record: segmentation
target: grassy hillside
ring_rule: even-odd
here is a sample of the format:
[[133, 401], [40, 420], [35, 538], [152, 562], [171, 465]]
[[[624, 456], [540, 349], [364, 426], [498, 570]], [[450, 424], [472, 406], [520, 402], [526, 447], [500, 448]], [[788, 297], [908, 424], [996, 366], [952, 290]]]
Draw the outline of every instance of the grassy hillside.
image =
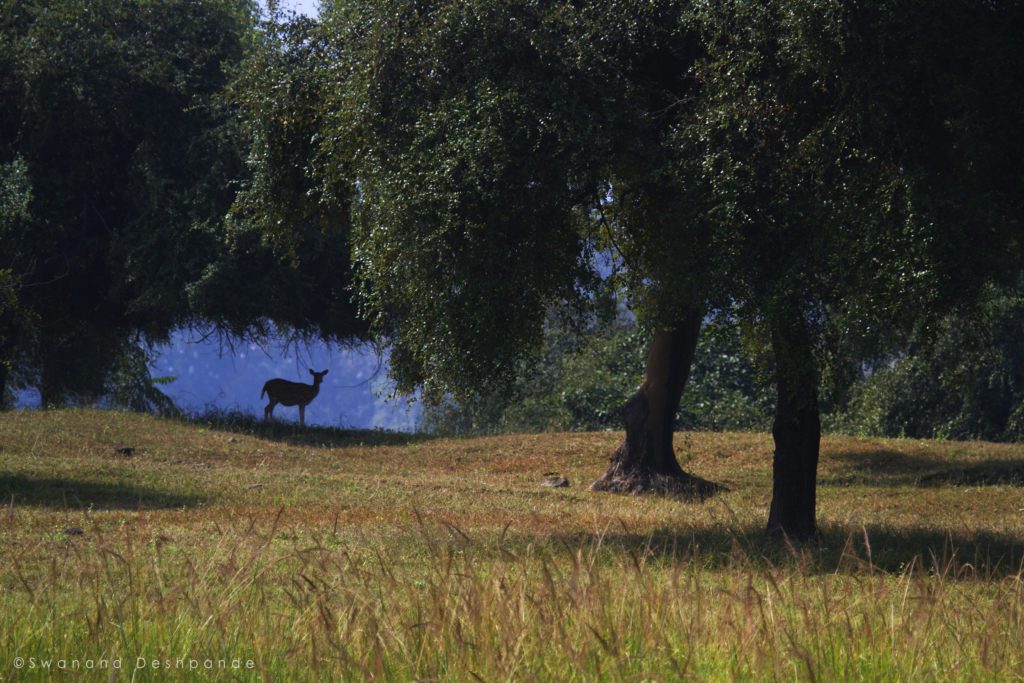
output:
[[[811, 547], [781, 548], [761, 535], [770, 495], [771, 439], [765, 434], [678, 434], [677, 447], [686, 467], [733, 490], [703, 504], [589, 493], [621, 435], [613, 433], [530, 435], [454, 440], [240, 423], [199, 425], [132, 414], [78, 411], [0, 413], [0, 679], [49, 678], [57, 667], [145, 680], [210, 678], [444, 680], [912, 679], [1019, 679], [1024, 671], [1024, 446], [826, 437], [820, 470], [819, 513], [824, 539]], [[565, 475], [572, 485], [555, 489], [538, 485], [547, 472]]]

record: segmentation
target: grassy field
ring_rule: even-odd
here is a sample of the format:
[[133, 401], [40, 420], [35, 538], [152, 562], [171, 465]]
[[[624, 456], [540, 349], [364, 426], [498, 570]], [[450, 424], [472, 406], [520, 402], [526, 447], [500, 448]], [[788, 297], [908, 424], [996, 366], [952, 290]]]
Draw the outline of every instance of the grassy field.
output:
[[[677, 450], [687, 469], [733, 489], [703, 504], [589, 493], [586, 486], [600, 475], [621, 433], [557, 434], [448, 439], [238, 423], [198, 424], [124, 413], [73, 410], [0, 413], [0, 679], [237, 680], [765, 680], [1021, 680], [1024, 669], [1024, 445], [826, 437], [823, 447], [819, 492], [820, 544], [784, 547], [762, 536], [770, 495], [771, 440], [767, 434], [678, 434]], [[538, 482], [549, 472], [569, 478], [569, 488], [544, 488]]]

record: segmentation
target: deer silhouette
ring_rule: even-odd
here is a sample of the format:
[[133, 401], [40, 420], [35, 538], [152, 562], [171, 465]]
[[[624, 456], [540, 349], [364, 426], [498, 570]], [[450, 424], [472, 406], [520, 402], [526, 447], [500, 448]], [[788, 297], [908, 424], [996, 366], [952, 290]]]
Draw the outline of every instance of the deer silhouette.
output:
[[313, 385], [294, 382], [277, 378], [269, 380], [264, 384], [260, 397], [267, 395], [269, 402], [265, 409], [265, 420], [271, 419], [273, 408], [278, 404], [286, 406], [293, 406], [298, 405], [299, 409], [300, 424], [304, 425], [304, 414], [305, 408], [318, 394], [324, 376], [328, 373], [327, 369], [321, 372], [315, 372], [310, 369], [310, 373], [313, 377]]

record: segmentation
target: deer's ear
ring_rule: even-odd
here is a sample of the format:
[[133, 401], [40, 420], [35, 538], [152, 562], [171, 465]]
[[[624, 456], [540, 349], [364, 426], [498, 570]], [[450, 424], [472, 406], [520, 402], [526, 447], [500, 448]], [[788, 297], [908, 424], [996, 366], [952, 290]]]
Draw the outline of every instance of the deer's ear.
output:
[[324, 375], [328, 374], [329, 369], [325, 369], [322, 374]]
[[308, 371], [311, 375], [315, 376], [315, 374], [313, 370], [312, 369], [308, 369]]

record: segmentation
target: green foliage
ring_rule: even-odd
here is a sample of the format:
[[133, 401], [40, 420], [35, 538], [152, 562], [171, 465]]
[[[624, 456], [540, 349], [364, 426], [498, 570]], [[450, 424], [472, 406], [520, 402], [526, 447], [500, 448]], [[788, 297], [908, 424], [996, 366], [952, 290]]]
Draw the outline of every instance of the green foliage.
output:
[[[254, 33], [255, 5], [247, 0], [32, 1], [4, 3], [0, 64], [3, 127], [0, 136], [0, 270], [5, 272], [0, 362], [16, 370], [18, 384], [40, 386], [46, 404], [91, 402], [105, 392], [114, 404], [163, 410], [168, 407], [148, 377], [138, 344], [163, 340], [177, 326], [203, 326], [237, 337], [281, 334], [342, 340], [366, 334], [350, 294], [347, 200], [328, 197], [294, 161], [309, 156], [311, 123], [301, 118], [320, 101], [312, 23], [268, 24]], [[272, 236], [288, 233], [288, 245]]]
[[[641, 383], [648, 335], [630, 317], [618, 316], [593, 319], [583, 328], [552, 322], [546, 331], [544, 344], [537, 358], [522, 365], [512, 391], [495, 391], [463, 404], [451, 402], [425, 409], [424, 430], [441, 434], [622, 429], [621, 408]], [[757, 363], [743, 343], [737, 322], [724, 317], [704, 325], [690, 379], [675, 421], [679, 429], [716, 431], [765, 429], [769, 425], [774, 401], [757, 369]]]
[[642, 341], [634, 325], [624, 318], [575, 320], [553, 315], [545, 331], [543, 345], [537, 354], [522, 361], [511, 387], [501, 386], [462, 403], [451, 401], [438, 405], [425, 407], [423, 427], [427, 432], [446, 433], [488, 433], [492, 432], [588, 430], [618, 428], [618, 413], [622, 404], [635, 389], [643, 370]]
[[[988, 290], [982, 308], [964, 308], [942, 319], [897, 356], [859, 365], [854, 375], [843, 380], [845, 399], [824, 403], [824, 424], [828, 430], [867, 436], [1021, 441], [1024, 437], [1024, 357], [1019, 341], [1024, 333], [1024, 298], [1019, 290]], [[494, 391], [464, 405], [453, 402], [425, 409], [424, 430], [440, 434], [621, 429], [620, 409], [641, 381], [647, 337], [629, 318], [594, 319], [582, 327], [552, 321], [546, 330], [544, 345], [536, 358], [522, 365], [512, 391]], [[755, 337], [745, 336], [736, 320], [725, 315], [704, 325], [690, 379], [677, 416], [677, 428], [689, 430], [764, 430], [770, 428], [775, 398], [764, 378], [772, 364]], [[824, 397], [838, 397], [826, 372], [819, 390]]]
[[1008, 291], [989, 291], [980, 310], [961, 310], [942, 319], [932, 331], [933, 337], [920, 340], [909, 353], [876, 370], [853, 388], [852, 398], [846, 414], [836, 417], [833, 426], [838, 429], [869, 435], [904, 436], [919, 438], [975, 438], [1019, 441], [1024, 437], [1024, 350], [1020, 343], [1024, 330], [1024, 298], [1019, 287]]
[[[613, 404], [628, 395], [637, 372], [614, 365], [634, 356], [611, 333], [564, 343], [548, 317], [552, 308], [579, 311], [598, 288], [593, 254], [612, 253], [613, 280], [648, 331], [671, 326], [686, 310], [725, 311], [736, 317], [765, 374], [799, 386], [800, 402], [814, 401], [820, 376], [826, 409], [840, 410], [849, 400], [862, 363], [892, 357], [956, 306], [972, 308], [988, 283], [1019, 272], [1024, 144], [1020, 3], [891, 1], [862, 4], [812, 0], [763, 2], [420, 2], [325, 2], [322, 23], [275, 18], [265, 26], [232, 95], [247, 120], [252, 176], [227, 223], [234, 255], [247, 254], [267, 241], [320, 282], [322, 273], [336, 271], [339, 288], [348, 286], [348, 239], [363, 309], [377, 335], [387, 338], [399, 391], [421, 390], [429, 401], [452, 397], [471, 410], [452, 420], [475, 429], [527, 423], [548, 428], [615, 424]], [[732, 333], [708, 340], [718, 365], [694, 372], [693, 383], [707, 386], [683, 411], [684, 424], [762, 424], [766, 400]], [[192, 294], [209, 303], [251, 271], [213, 268]], [[335, 264], [309, 261], [310, 244], [344, 245]], [[224, 320], [246, 302], [222, 296]]]
[[[31, 192], [13, 229], [6, 220], [0, 239], [0, 266], [16, 278], [19, 306], [37, 322], [39, 335], [18, 337], [19, 349], [4, 349], [5, 363], [17, 354], [23, 375], [35, 374], [46, 403], [60, 403], [69, 396], [97, 396], [126, 339], [138, 333], [157, 340], [191, 318], [185, 286], [199, 276], [218, 243], [217, 235], [204, 227], [223, 216], [234, 195], [228, 181], [241, 175], [239, 146], [231, 131], [229, 114], [216, 100], [232, 64], [240, 60], [253, 6], [244, 0], [219, 0], [201, 3], [161, 0], [141, 2], [67, 0], [4, 2], [0, 59], [0, 87], [4, 90], [0, 139], [0, 161], [15, 169]], [[4, 204], [10, 196], [5, 181]]]
[[[528, 350], [539, 346], [547, 310], [590, 285], [588, 249], [612, 249], [619, 264], [615, 277], [644, 321], [665, 326], [687, 305], [735, 310], [750, 328], [801, 329], [838, 390], [850, 373], [850, 355], [888, 350], [905, 340], [917, 324], [975, 295], [994, 272], [978, 267], [1005, 252], [1020, 231], [1019, 157], [995, 143], [1020, 151], [1020, 57], [1012, 42], [1020, 8], [951, 3], [940, 11], [906, 0], [861, 7], [814, 0], [764, 3], [512, 3], [477, 0], [465, 3], [343, 3], [325, 13], [337, 59], [331, 85], [337, 115], [317, 127], [340, 179], [355, 187], [355, 253], [365, 305], [394, 346], [392, 359], [401, 391], [421, 385], [428, 397], [483, 395], [495, 382], [509, 384]], [[795, 357], [784, 365], [816, 382], [814, 365]], [[958, 59], [950, 59], [944, 46], [952, 34]], [[968, 238], [981, 225], [985, 239]], [[985, 69], [971, 65], [976, 51]]]
[[420, 384], [428, 397], [484, 391], [489, 383], [510, 381], [527, 349], [540, 342], [546, 311], [551, 304], [576, 298], [574, 286], [585, 270], [573, 196], [592, 189], [568, 183], [582, 148], [576, 144], [593, 125], [573, 113], [582, 94], [560, 61], [549, 59], [565, 41], [557, 26], [548, 25], [543, 9], [531, 3], [498, 3], [487, 0], [452, 4], [368, 3], [357, 12], [333, 15], [341, 46], [352, 51], [350, 130], [329, 129], [327, 133], [354, 146], [360, 199], [355, 205], [357, 261], [365, 304], [377, 317], [377, 330], [392, 340], [391, 368], [402, 391]]
[[32, 189], [27, 166], [24, 159], [16, 156], [13, 160], [0, 166], [0, 235], [9, 235], [19, 229], [19, 222], [30, 219], [30, 206], [32, 198]]
[[[32, 339], [36, 330], [32, 312], [26, 309], [19, 296], [21, 284], [17, 274], [10, 268], [0, 268], [0, 411], [11, 403], [10, 392], [13, 387], [11, 380], [16, 371], [15, 364], [16, 350]], [[9, 163], [0, 165], [0, 243], [23, 229], [30, 215], [31, 185], [24, 160], [17, 157]]]
[[722, 316], [705, 324], [702, 330], [689, 382], [683, 396], [677, 418], [677, 426], [684, 429], [717, 431], [764, 430], [770, 428], [775, 401], [774, 393], [765, 377], [765, 358], [757, 353], [748, 339], [744, 339], [741, 327], [735, 318]]
[[119, 355], [112, 371], [106, 376], [103, 394], [106, 404], [112, 407], [141, 412], [155, 413], [164, 416], [170, 416], [180, 414], [171, 398], [160, 390], [160, 386], [170, 384], [175, 378], [170, 376], [152, 377], [150, 367], [154, 355], [138, 341], [126, 345]]
[[353, 297], [350, 258], [350, 185], [335, 177], [340, 162], [322, 154], [318, 140], [331, 105], [325, 64], [332, 58], [322, 26], [304, 16], [287, 20], [276, 14], [272, 19], [260, 24], [249, 51], [223, 98], [237, 111], [240, 134], [247, 142], [246, 176], [224, 222], [213, 227], [223, 233], [216, 256], [211, 259], [200, 277], [189, 285], [189, 299], [195, 315], [237, 336], [264, 336], [273, 330], [267, 323], [272, 322], [278, 332], [340, 341], [366, 337], [366, 325], [358, 315]]
[[[695, 3], [687, 17], [706, 49], [693, 68], [703, 88], [677, 129], [676, 142], [693, 154], [684, 176], [700, 183], [710, 210], [732, 307], [757, 336], [772, 341], [771, 369], [778, 387], [786, 386], [789, 397], [778, 404], [794, 414], [815, 412], [804, 424], [815, 425], [820, 398], [826, 411], [841, 412], [856, 386], [861, 364], [892, 356], [926, 334], [952, 307], [975, 308], [987, 282], [1004, 280], [1018, 269], [1021, 202], [1021, 56], [1012, 43], [1024, 20], [1019, 3], [1000, 4], [894, 2], [861, 4], [810, 1]], [[920, 408], [922, 423], [934, 425], [947, 410]], [[894, 418], [904, 426], [909, 415]]]

